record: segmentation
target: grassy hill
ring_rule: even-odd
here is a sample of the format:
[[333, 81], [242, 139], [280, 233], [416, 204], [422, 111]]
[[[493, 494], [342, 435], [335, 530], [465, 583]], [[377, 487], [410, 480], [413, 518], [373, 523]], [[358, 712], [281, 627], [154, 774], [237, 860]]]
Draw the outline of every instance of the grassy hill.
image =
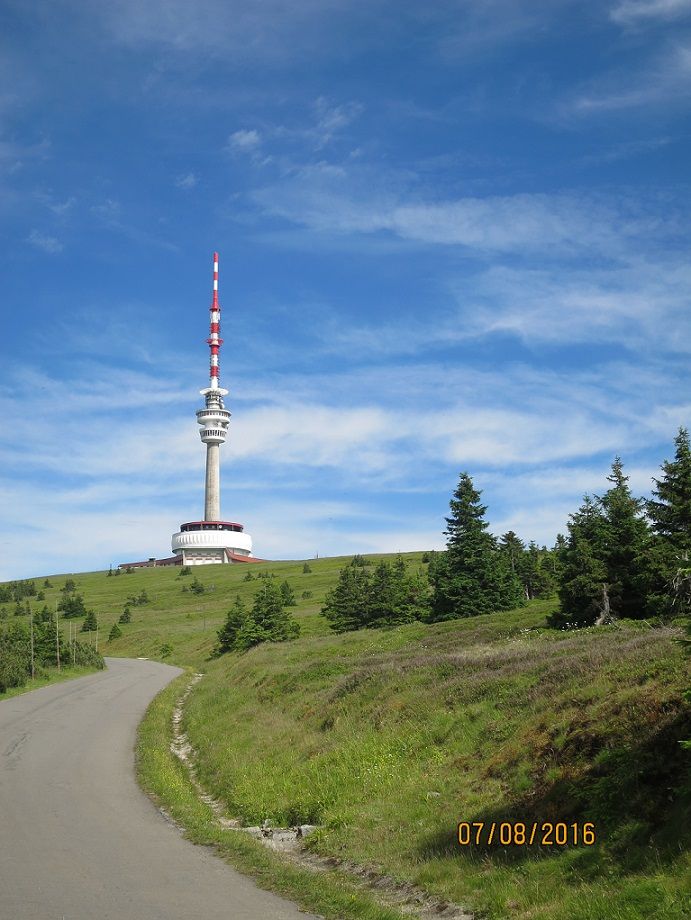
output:
[[[201, 567], [181, 578], [177, 569], [147, 569], [112, 577], [99, 572], [74, 576], [86, 602], [99, 616], [104, 654], [159, 656], [164, 645], [171, 647], [166, 660], [206, 672], [187, 703], [184, 726], [197, 752], [200, 781], [244, 823], [319, 823], [308, 845], [317, 852], [366, 864], [493, 917], [593, 920], [680, 920], [691, 915], [691, 754], [680, 749], [678, 738], [691, 737], [691, 719], [681, 693], [689, 683], [688, 666], [675, 639], [679, 630], [638, 622], [564, 633], [543, 627], [554, 602], [542, 601], [515, 611], [433, 625], [417, 624], [334, 636], [317, 612], [345, 559], [310, 560], [311, 574], [294, 562], [251, 566], [253, 575], [266, 569], [289, 581], [299, 602], [294, 612], [303, 630], [299, 640], [209, 659], [216, 633], [236, 593], [250, 601], [258, 581], [245, 582], [246, 567]], [[454, 838], [458, 821], [540, 823], [595, 824], [594, 846], [487, 846], [459, 847]], [[111, 644], [103, 641], [129, 596], [146, 589], [150, 603], [132, 607], [133, 620]], [[196, 576], [206, 586], [203, 595], [181, 590]], [[45, 602], [53, 603], [64, 576], [54, 577]], [[406, 554], [408, 563], [420, 565], [422, 554]]]

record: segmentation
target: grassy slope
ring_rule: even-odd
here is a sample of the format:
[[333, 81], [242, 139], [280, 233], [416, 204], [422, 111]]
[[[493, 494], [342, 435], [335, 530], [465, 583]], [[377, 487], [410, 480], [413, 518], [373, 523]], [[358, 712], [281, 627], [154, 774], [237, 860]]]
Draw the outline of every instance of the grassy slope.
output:
[[[311, 560], [312, 574], [303, 574], [301, 562], [263, 565], [291, 582], [300, 603], [295, 612], [304, 630], [300, 640], [208, 661], [217, 629], [236, 592], [249, 599], [258, 582], [244, 583], [245, 567], [197, 569], [200, 580], [216, 589], [199, 596], [180, 591], [192, 578], [179, 578], [176, 570], [146, 570], [109, 579], [100, 573], [77, 576], [78, 588], [97, 611], [106, 635], [128, 595], [145, 587], [153, 603], [133, 610], [133, 622], [120, 640], [100, 645], [105, 654], [156, 656], [164, 641], [174, 648], [168, 660], [208, 672], [187, 705], [186, 728], [200, 755], [199, 771], [206, 785], [245, 821], [314, 822], [324, 825], [311, 842], [318, 851], [374, 864], [455, 900], [477, 906], [494, 916], [627, 920], [641, 917], [674, 920], [691, 915], [690, 808], [689, 763], [676, 738], [691, 736], [688, 714], [680, 702], [689, 678], [672, 630], [631, 624], [568, 635], [541, 629], [549, 603], [540, 602], [522, 610], [453, 623], [331, 635], [316, 612], [344, 560]], [[530, 820], [593, 820], [599, 832], [598, 845], [540, 852], [461, 850], [452, 841], [456, 821]]]

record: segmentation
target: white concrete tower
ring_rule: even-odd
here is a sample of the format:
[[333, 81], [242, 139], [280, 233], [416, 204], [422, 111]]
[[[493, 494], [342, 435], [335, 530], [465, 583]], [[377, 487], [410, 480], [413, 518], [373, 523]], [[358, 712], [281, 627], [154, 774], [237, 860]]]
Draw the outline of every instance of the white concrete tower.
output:
[[219, 351], [224, 341], [220, 338], [220, 306], [218, 300], [218, 253], [213, 254], [213, 295], [210, 310], [210, 335], [207, 341], [210, 351], [209, 387], [199, 391], [205, 398], [205, 407], [195, 412], [199, 426], [201, 439], [206, 445], [206, 469], [204, 521], [220, 521], [220, 445], [226, 441], [231, 413], [224, 408], [223, 397], [228, 395], [228, 390], [219, 387], [220, 366], [219, 361]]
[[242, 524], [222, 521], [220, 509], [220, 446], [226, 441], [231, 414], [225, 407], [223, 399], [229, 392], [219, 386], [220, 373], [219, 352], [223, 342], [220, 336], [220, 320], [221, 310], [218, 299], [218, 253], [213, 254], [213, 293], [210, 311], [210, 333], [207, 342], [210, 352], [209, 386], [199, 392], [205, 399], [204, 408], [197, 410], [196, 415], [202, 441], [206, 446], [206, 464], [204, 517], [202, 521], [182, 524], [179, 532], [172, 537], [172, 549], [177, 554], [181, 554], [183, 564], [201, 564], [243, 561], [251, 559], [252, 541], [250, 535], [245, 533]]

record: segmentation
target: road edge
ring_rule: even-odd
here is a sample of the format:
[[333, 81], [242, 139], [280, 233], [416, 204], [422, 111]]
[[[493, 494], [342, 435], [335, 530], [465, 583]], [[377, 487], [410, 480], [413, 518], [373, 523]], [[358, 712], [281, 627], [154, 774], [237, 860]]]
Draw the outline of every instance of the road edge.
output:
[[172, 680], [150, 703], [137, 731], [136, 754], [136, 774], [140, 786], [166, 818], [178, 827], [185, 837], [196, 844], [213, 848], [217, 855], [238, 871], [253, 878], [258, 886], [290, 899], [304, 909], [321, 915], [328, 920], [403, 920], [405, 915], [394, 909], [383, 906], [359, 888], [355, 882], [337, 869], [317, 872], [296, 866], [247, 835], [220, 827], [210, 806], [201, 800], [186, 770], [170, 749], [173, 738], [172, 715], [177, 701], [189, 683], [193, 672], [190, 668]]

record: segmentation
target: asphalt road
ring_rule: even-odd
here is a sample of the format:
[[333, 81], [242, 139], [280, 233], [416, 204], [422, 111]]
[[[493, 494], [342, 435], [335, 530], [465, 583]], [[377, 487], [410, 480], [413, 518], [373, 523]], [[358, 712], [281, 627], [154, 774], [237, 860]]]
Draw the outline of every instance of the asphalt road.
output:
[[261, 890], [206, 849], [188, 842], [164, 819], [136, 784], [134, 773], [135, 730], [149, 702], [180, 670], [150, 661], [109, 658], [107, 671], [30, 692], [0, 703], [0, 920], [206, 920], [305, 919], [294, 904]]

